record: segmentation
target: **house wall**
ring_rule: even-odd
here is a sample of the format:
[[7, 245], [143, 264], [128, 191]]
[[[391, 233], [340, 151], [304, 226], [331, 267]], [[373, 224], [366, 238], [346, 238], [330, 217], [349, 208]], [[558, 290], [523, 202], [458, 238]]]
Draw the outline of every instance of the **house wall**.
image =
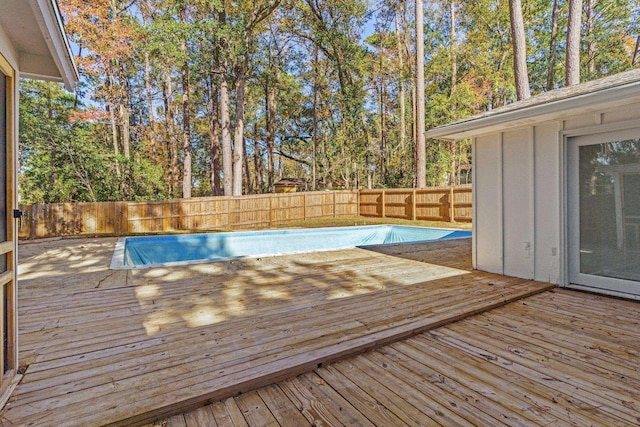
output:
[[565, 135], [572, 136], [604, 132], [619, 128], [637, 126], [640, 115], [640, 102], [620, 107], [565, 117], [560, 117], [556, 120], [529, 124], [475, 137], [473, 144], [474, 168], [474, 267], [480, 270], [558, 284], [566, 284], [565, 200], [564, 143]]
[[474, 231], [473, 235], [474, 241], [474, 267], [481, 270], [499, 274], [503, 274], [502, 249], [502, 195], [501, 191], [502, 185], [502, 175], [499, 166], [502, 162], [502, 143], [500, 133], [477, 138], [474, 142], [474, 184]]

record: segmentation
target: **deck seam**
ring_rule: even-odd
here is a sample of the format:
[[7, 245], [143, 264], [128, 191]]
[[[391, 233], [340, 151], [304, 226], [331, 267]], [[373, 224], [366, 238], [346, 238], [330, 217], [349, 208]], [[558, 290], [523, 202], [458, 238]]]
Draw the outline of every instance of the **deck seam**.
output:
[[321, 357], [314, 358], [290, 367], [285, 370], [278, 371], [241, 381], [234, 385], [224, 387], [218, 390], [183, 401], [178, 406], [167, 409], [163, 408], [157, 408], [151, 413], [138, 414], [132, 417], [104, 425], [113, 427], [126, 426], [140, 426], [150, 422], [160, 417], [167, 417], [203, 406], [201, 402], [222, 400], [291, 378], [306, 373], [311, 372], [320, 364], [324, 365], [346, 359], [420, 334], [430, 330], [436, 329], [503, 306], [547, 291], [556, 287], [550, 284], [536, 288], [509, 299], [504, 299], [496, 303], [461, 314], [437, 321], [429, 325], [416, 328], [377, 340], [375, 342], [365, 343], [352, 347], [347, 351], [342, 351]]

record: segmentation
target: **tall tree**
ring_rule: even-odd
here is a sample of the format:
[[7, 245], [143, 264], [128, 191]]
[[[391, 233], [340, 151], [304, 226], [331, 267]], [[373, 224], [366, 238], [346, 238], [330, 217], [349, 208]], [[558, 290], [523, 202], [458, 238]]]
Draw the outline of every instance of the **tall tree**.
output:
[[519, 100], [527, 99], [531, 96], [530, 92], [529, 81], [527, 66], [527, 61], [525, 33], [522, 11], [521, 0], [509, 0], [509, 4], [511, 27], [511, 34], [514, 56], [514, 73], [517, 98]]
[[557, 40], [559, 6], [559, 0], [553, 0], [550, 29], [548, 56], [547, 74], [545, 88], [548, 91], [553, 89], [555, 83], [554, 81], [554, 77], [556, 58], [557, 46], [556, 48]]
[[399, 71], [398, 76], [399, 102], [400, 110], [399, 114], [400, 126], [399, 132], [400, 134], [399, 139], [401, 151], [404, 152], [406, 137], [406, 103], [405, 72], [404, 58], [405, 54], [403, 47], [403, 29], [401, 29], [400, 16], [402, 3], [394, 8], [394, 16], [396, 45]]
[[587, 72], [589, 77], [594, 76], [596, 72], [596, 41], [594, 35], [596, 17], [596, 13], [595, 9], [596, 5], [595, 0], [586, 0], [585, 7], [585, 32], [586, 52]]
[[416, 76], [415, 80], [416, 94], [416, 133], [415, 137], [416, 163], [416, 187], [421, 188], [426, 187], [426, 155], [425, 132], [425, 98], [424, 53], [424, 31], [423, 0], [416, 0], [415, 24], [416, 28]]
[[456, 4], [455, 0], [450, 0], [450, 29], [451, 61], [451, 93], [455, 92], [456, 83], [457, 85], [458, 71], [457, 57], [456, 46], [457, 41], [456, 34], [457, 31], [456, 26]]
[[[180, 48], [184, 61], [181, 70], [182, 85], [183, 127], [183, 175], [182, 198], [191, 198], [192, 182], [192, 152], [191, 129], [190, 89], [189, 62], [189, 58], [187, 50], [187, 42], [186, 35], [181, 42]], [[183, 25], [187, 23], [187, 4], [183, 3], [180, 9], [180, 21]]]
[[582, 12], [582, 0], [569, 0], [569, 13], [567, 29], [566, 48], [565, 84], [568, 86], [580, 83], [580, 35]]

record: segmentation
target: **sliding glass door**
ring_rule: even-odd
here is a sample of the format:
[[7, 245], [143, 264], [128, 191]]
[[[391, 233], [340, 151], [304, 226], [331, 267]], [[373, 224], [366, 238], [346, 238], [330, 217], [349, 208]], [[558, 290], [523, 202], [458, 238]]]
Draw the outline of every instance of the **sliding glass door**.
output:
[[568, 139], [568, 164], [569, 264], [570, 280], [572, 284], [634, 298], [640, 297], [640, 128], [624, 131], [612, 132]]

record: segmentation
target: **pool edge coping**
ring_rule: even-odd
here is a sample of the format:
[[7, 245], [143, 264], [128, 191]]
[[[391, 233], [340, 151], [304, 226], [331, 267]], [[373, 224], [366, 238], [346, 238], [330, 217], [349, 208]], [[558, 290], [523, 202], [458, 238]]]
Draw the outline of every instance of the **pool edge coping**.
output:
[[[259, 254], [208, 259], [177, 261], [163, 263], [129, 266], [125, 264], [124, 255], [126, 242], [126, 238], [145, 237], [147, 236], [126, 236], [118, 239], [112, 257], [110, 265], [110, 270], [143, 270], [157, 268], [162, 268], [230, 261], [245, 259], [255, 259], [288, 255], [295, 255], [322, 252], [327, 252], [360, 248], [365, 249], [380, 246], [390, 247], [401, 245], [407, 245], [426, 242], [402, 242], [385, 244], [363, 245], [336, 248], [278, 253]], [[262, 231], [298, 231], [307, 229], [312, 230], [323, 229], [350, 228], [354, 226], [343, 226], [341, 227], [291, 228], [279, 229], [270, 229]], [[401, 227], [428, 228], [432, 228], [440, 230], [457, 231], [467, 231], [471, 233], [471, 230], [439, 227], [425, 227], [409, 225]], [[437, 241], [469, 239], [473, 236], [463, 236], [433, 240]], [[378, 224], [376, 225], [365, 225], [357, 227], [394, 226], [392, 224]], [[193, 235], [210, 233], [188, 233]], [[244, 231], [233, 231], [227, 233], [236, 233]]]

